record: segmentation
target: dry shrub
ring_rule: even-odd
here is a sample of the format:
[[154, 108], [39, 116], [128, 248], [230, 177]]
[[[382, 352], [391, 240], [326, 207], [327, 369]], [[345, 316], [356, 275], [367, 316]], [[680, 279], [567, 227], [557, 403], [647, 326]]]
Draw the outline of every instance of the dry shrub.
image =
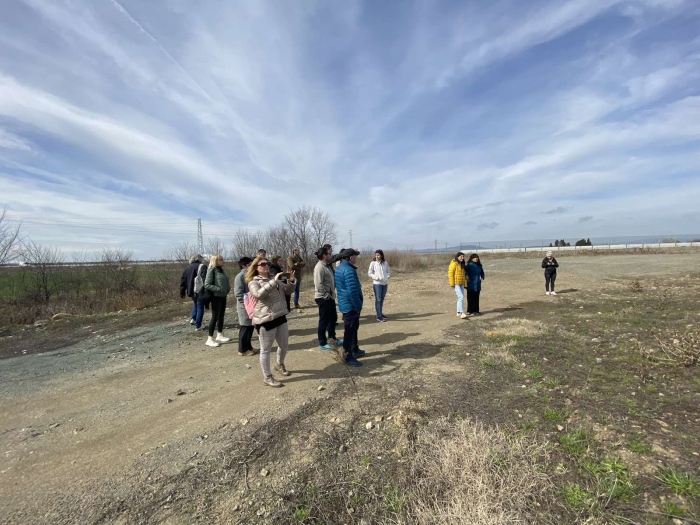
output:
[[653, 334], [653, 339], [656, 344], [652, 347], [642, 347], [641, 351], [644, 356], [652, 361], [673, 365], [682, 365], [688, 367], [698, 364], [700, 361], [700, 333], [696, 332], [689, 332], [685, 333], [677, 333], [670, 336], [659, 337], [659, 334]]
[[456, 422], [443, 418], [420, 430], [417, 437], [415, 457], [412, 462], [411, 511], [415, 523], [449, 525], [477, 524], [482, 525], [532, 522], [536, 512], [531, 503], [544, 497], [551, 487], [549, 479], [541, 470], [542, 462], [548, 460], [547, 446], [521, 437], [510, 436], [496, 429], [487, 429], [481, 424], [466, 420]]
[[498, 320], [494, 322], [494, 330], [500, 335], [515, 337], [533, 337], [538, 336], [546, 332], [548, 328], [543, 322], [526, 319], [508, 319]]

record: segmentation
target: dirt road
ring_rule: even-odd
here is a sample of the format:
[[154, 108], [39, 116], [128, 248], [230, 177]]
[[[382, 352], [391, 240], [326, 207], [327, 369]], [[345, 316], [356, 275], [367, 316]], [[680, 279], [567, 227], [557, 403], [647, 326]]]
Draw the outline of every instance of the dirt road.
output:
[[[108, 490], [116, 495], [138, 476], [131, 470], [136, 459], [153, 456], [162, 468], [200, 452], [210, 433], [225, 425], [253, 425], [332, 392], [336, 384], [347, 379], [346, 369], [334, 360], [333, 353], [317, 349], [316, 330], [317, 312], [308, 293], [301, 301], [308, 308], [289, 317], [291, 336], [287, 367], [293, 373], [279, 390], [263, 386], [258, 357], [236, 356], [235, 308], [227, 310], [228, 333], [235, 341], [215, 349], [205, 347], [203, 333], [194, 333], [187, 320], [188, 307], [183, 303], [183, 316], [166, 323], [138, 325], [117, 334], [103, 335], [85, 323], [86, 337], [81, 343], [50, 352], [0, 360], [0, 393], [2, 397], [0, 440], [3, 458], [0, 470], [0, 514], [5, 522], [22, 523], [65, 522], [64, 501], [82, 501], [85, 507], [92, 505], [92, 495]], [[486, 278], [482, 294], [482, 318], [462, 321], [455, 316], [455, 294], [447, 285], [443, 267], [432, 273], [396, 273], [391, 280], [384, 310], [391, 320], [387, 323], [375, 322], [370, 284], [365, 283], [365, 304], [360, 329], [360, 345], [367, 353], [363, 368], [351, 372], [362, 378], [381, 380], [401, 369], [418, 372], [429, 368], [431, 356], [426, 356], [418, 368], [415, 357], [402, 357], [394, 351], [400, 346], [440, 343], [445, 330], [461, 322], [478, 322], [532, 300], [565, 301], [573, 294], [622, 285], [617, 278], [682, 273], [698, 266], [698, 253], [668, 255], [613, 255], [573, 258], [560, 257], [559, 288], [563, 293], [555, 298], [545, 297], [539, 259], [516, 259], [484, 260]], [[83, 516], [99, 516], [99, 509], [83, 512]]]

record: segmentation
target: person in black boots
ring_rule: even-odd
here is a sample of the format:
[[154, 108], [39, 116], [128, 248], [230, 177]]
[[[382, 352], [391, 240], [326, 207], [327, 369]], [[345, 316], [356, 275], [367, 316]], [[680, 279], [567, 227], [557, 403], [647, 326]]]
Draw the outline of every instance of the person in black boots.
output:
[[481, 283], [485, 278], [485, 274], [478, 254], [474, 253], [469, 256], [470, 257], [466, 266], [467, 286], [467, 315], [472, 316], [476, 316], [480, 315], [480, 306], [479, 306], [481, 287]]
[[238, 264], [240, 271], [234, 280], [234, 292], [237, 302], [237, 311], [239, 322], [239, 339], [238, 356], [251, 356], [255, 354], [252, 344], [253, 326], [252, 322], [245, 308], [244, 301], [244, 295], [248, 293], [248, 285], [245, 280], [246, 273], [252, 259], [248, 257], [243, 257], [239, 259]]
[[[554, 257], [552, 251], [548, 251], [545, 257], [542, 262], [542, 268], [544, 268], [546, 295], [557, 295], [555, 291], [555, 282], [557, 274], [558, 263]], [[550, 290], [550, 284], [551, 286], [551, 293]]]

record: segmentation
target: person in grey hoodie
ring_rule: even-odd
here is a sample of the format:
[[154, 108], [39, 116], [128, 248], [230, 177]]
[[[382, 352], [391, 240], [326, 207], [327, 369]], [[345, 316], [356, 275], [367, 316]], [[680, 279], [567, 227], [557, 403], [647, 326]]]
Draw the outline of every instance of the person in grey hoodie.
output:
[[[337, 322], [336, 299], [334, 276], [334, 272], [329, 268], [328, 263], [332, 255], [325, 247], [321, 247], [315, 254], [318, 260], [313, 272], [314, 288], [314, 298], [319, 310], [318, 334], [319, 348], [326, 350], [332, 350], [334, 347], [329, 343], [329, 339], [336, 339], [335, 327]], [[342, 345], [343, 341], [336, 341], [336, 343]]]
[[383, 315], [383, 304], [388, 288], [388, 281], [390, 277], [390, 271], [389, 266], [385, 259], [383, 250], [377, 249], [375, 252], [375, 259], [369, 264], [368, 275], [373, 280], [373, 289], [375, 297], [375, 307], [378, 322], [385, 322], [389, 319]]
[[237, 302], [237, 311], [239, 322], [239, 339], [238, 356], [251, 356], [255, 354], [252, 344], [253, 326], [252, 322], [245, 308], [244, 301], [244, 296], [248, 291], [248, 285], [245, 280], [246, 273], [252, 259], [248, 257], [243, 257], [239, 259], [238, 264], [240, 271], [234, 280], [234, 292]]

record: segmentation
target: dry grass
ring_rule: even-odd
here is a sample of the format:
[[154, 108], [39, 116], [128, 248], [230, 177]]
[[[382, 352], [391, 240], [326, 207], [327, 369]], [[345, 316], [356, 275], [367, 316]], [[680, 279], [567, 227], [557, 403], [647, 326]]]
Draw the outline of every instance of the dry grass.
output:
[[412, 523], [449, 525], [526, 523], [533, 512], [532, 504], [551, 488], [549, 477], [541, 472], [541, 466], [548, 456], [547, 448], [542, 444], [522, 438], [511, 437], [497, 429], [487, 429], [481, 424], [466, 420], [456, 422], [442, 418], [420, 431], [417, 438], [415, 457], [412, 466], [411, 507]]
[[493, 323], [495, 332], [499, 335], [514, 337], [535, 337], [543, 334], [548, 331], [548, 327], [543, 322], [527, 319], [512, 318], [508, 319], [498, 320]]

